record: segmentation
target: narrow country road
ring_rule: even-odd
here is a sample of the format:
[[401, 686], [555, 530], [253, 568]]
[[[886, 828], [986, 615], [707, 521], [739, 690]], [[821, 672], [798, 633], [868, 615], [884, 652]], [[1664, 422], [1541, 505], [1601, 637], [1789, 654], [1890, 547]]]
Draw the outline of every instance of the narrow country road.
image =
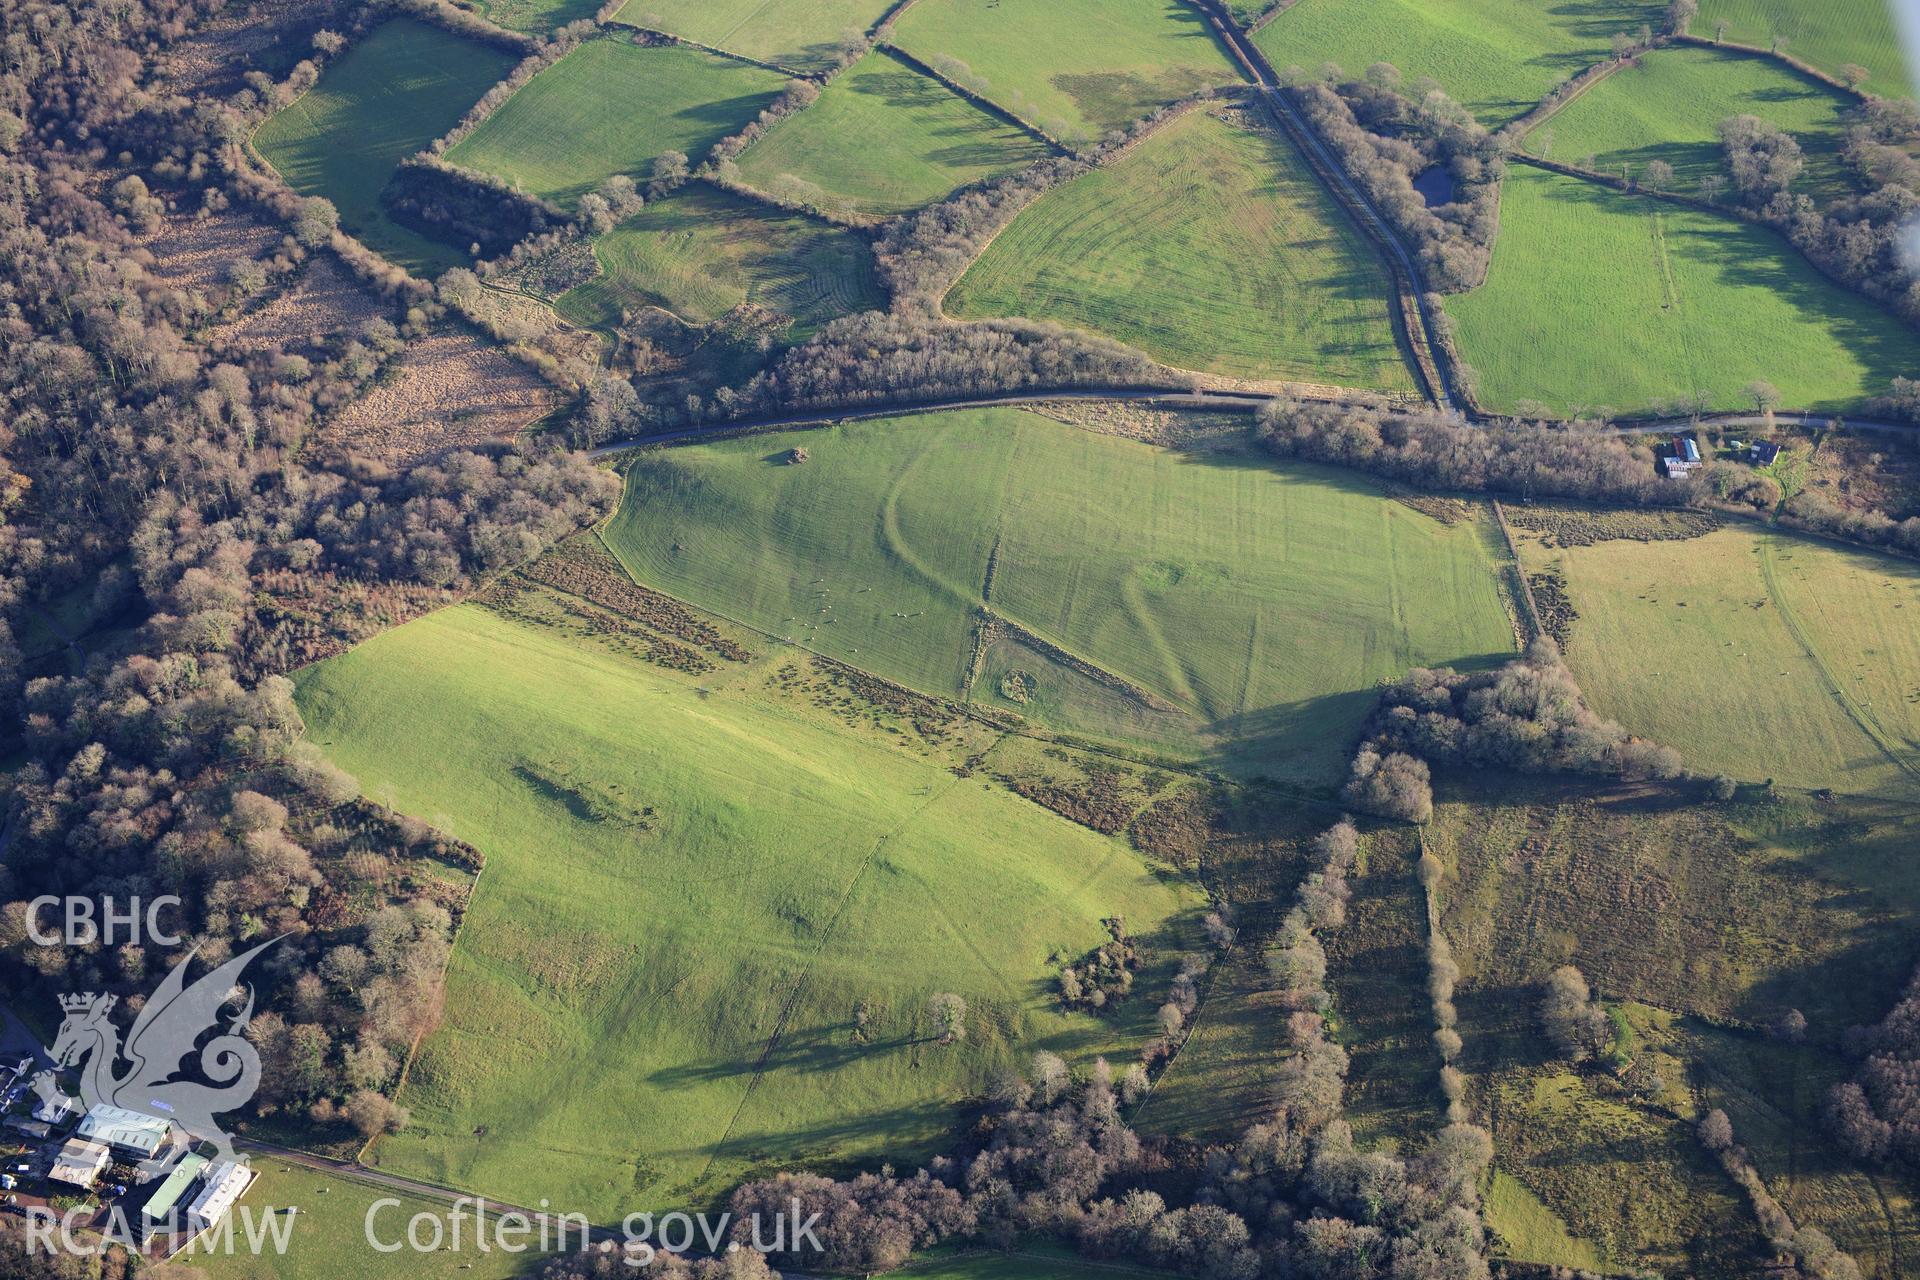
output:
[[[899, 417], [946, 410], [1070, 401], [1143, 403], [1172, 407], [1251, 412], [1280, 397], [1262, 392], [1189, 392], [1143, 389], [1036, 392], [977, 398], [904, 403], [884, 407], [834, 410], [733, 420], [701, 426], [678, 428], [603, 444], [587, 451], [589, 458], [602, 459], [640, 448], [796, 428], [823, 427], [845, 422]], [[1765, 425], [1764, 416], [1740, 411], [1689, 417], [1650, 419], [1603, 427], [1608, 434], [1632, 436], [1689, 430], [1701, 426], [1717, 428]], [[1790, 409], [1774, 413], [1775, 424], [1812, 428], [1838, 418], [1849, 431], [1899, 435], [1920, 434], [1920, 426]], [[1461, 415], [1455, 415], [1466, 425], [1485, 425]], [[1408, 412], [1387, 408], [1385, 414]]]

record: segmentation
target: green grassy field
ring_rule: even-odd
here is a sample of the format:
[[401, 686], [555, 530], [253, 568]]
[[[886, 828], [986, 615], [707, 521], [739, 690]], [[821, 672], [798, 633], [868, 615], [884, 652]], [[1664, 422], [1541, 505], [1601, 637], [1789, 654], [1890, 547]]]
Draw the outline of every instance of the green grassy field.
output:
[[1903, 58], [1891, 7], [1893, 0], [1837, 0], [1833, 3], [1811, 5], [1792, 0], [1703, 0], [1691, 30], [1697, 35], [1713, 38], [1719, 22], [1726, 22], [1726, 39], [1767, 47], [1777, 35], [1786, 39], [1785, 52], [1837, 76], [1848, 62], [1866, 67], [1873, 74], [1864, 87], [1884, 96], [1911, 96], [1915, 88], [1910, 69]]
[[1915, 1231], [1920, 1229], [1910, 1183], [1885, 1171], [1856, 1166], [1834, 1144], [1823, 1114], [1831, 1087], [1850, 1075], [1850, 1063], [1823, 1045], [1784, 1045], [1710, 1026], [1688, 1023], [1683, 1044], [1691, 1060], [1697, 1062], [1703, 1106], [1723, 1108], [1769, 1187], [1797, 1222], [1824, 1230], [1859, 1263], [1865, 1276], [1890, 1279], [1908, 1273], [1902, 1264]]
[[[241, 1204], [260, 1217], [259, 1231], [265, 1241], [269, 1210], [292, 1214], [293, 1224], [286, 1251], [249, 1249], [243, 1221], [236, 1224], [234, 1250], [209, 1249], [205, 1243], [179, 1260], [214, 1280], [466, 1280], [505, 1280], [525, 1273], [536, 1253], [481, 1252], [467, 1235], [461, 1250], [378, 1252], [367, 1242], [366, 1217], [378, 1199], [399, 1200], [375, 1211], [374, 1232], [383, 1246], [404, 1239], [408, 1221], [418, 1214], [431, 1214], [445, 1222], [449, 1206], [256, 1155], [252, 1162], [260, 1175]], [[462, 1226], [471, 1233], [471, 1214]]]
[[568, 205], [613, 174], [648, 175], [654, 158], [668, 151], [685, 152], [696, 165], [717, 140], [732, 134], [770, 104], [784, 82], [777, 73], [686, 47], [648, 48], [607, 38], [590, 40], [533, 78], [472, 134], [447, 152], [448, 160], [493, 173], [530, 192]]
[[543, 34], [571, 22], [592, 19], [600, 6], [594, 0], [475, 0], [475, 8], [491, 22], [509, 29]]
[[1120, 159], [1046, 195], [1001, 232], [949, 293], [944, 306], [957, 317], [1025, 316], [1091, 329], [1128, 343], [1175, 367], [1249, 378], [1278, 378], [1411, 392], [1413, 381], [1395, 339], [1390, 318], [1391, 281], [1371, 249], [1316, 183], [1289, 144], [1269, 133], [1197, 111], [1163, 129]]
[[1564, 1220], [1514, 1176], [1496, 1168], [1484, 1200], [1486, 1222], [1501, 1242], [1499, 1256], [1520, 1262], [1589, 1270], [1597, 1274], [1607, 1271], [1606, 1261], [1591, 1243], [1571, 1236]]
[[1686, 542], [1607, 541], [1592, 546], [1550, 550], [1522, 534], [1520, 547], [1530, 571], [1548, 563], [1560, 565], [1579, 616], [1566, 656], [1595, 708], [1637, 732], [1675, 746], [1692, 770], [1757, 781], [1771, 776], [1784, 785], [1902, 796], [1920, 795], [1920, 577], [1912, 563], [1738, 524]]
[[1751, 407], [1741, 390], [1756, 377], [1772, 381], [1792, 408], [1835, 409], [1856, 405], [1920, 363], [1920, 341], [1890, 313], [1829, 281], [1783, 240], [1764, 229], [1517, 164], [1503, 185], [1500, 234], [1486, 284], [1446, 300], [1465, 360], [1480, 373], [1482, 402], [1500, 410], [1528, 398], [1562, 411], [1580, 407], [1642, 412], [1662, 400], [1699, 391], [1717, 408]]
[[1636, 30], [1644, 22], [1658, 29], [1664, 6], [1627, 0], [1597, 0], [1593, 3], [1536, 5], [1509, 0], [1379, 0], [1375, 3], [1349, 4], [1339, 0], [1301, 0], [1254, 37], [1276, 69], [1299, 66], [1312, 73], [1330, 61], [1355, 78], [1377, 61], [1391, 61], [1409, 81], [1429, 76], [1490, 128], [1531, 109], [1560, 81], [1609, 56], [1612, 35]]
[[902, 15], [893, 32], [894, 43], [926, 62], [943, 55], [957, 59], [985, 83], [984, 94], [1059, 137], [1096, 137], [1208, 84], [1236, 84], [1242, 79], [1195, 9], [1179, 0], [921, 0]]
[[555, 307], [563, 317], [589, 328], [618, 324], [623, 310], [657, 305], [694, 324], [712, 322], [743, 303], [751, 302], [794, 317], [793, 337], [803, 337], [836, 316], [881, 305], [867, 246], [852, 234], [802, 217], [783, 214], [709, 186], [699, 183], [650, 205], [593, 243], [603, 274], [561, 296]]
[[963, 185], [1012, 171], [1047, 154], [1047, 148], [1026, 132], [973, 105], [886, 51], [875, 51], [830, 83], [812, 108], [784, 121], [741, 157], [741, 174], [750, 185], [849, 214], [896, 214], [935, 202]]
[[415, 271], [432, 271], [466, 261], [463, 251], [427, 238], [388, 219], [378, 197], [397, 164], [449, 129], [514, 63], [513, 55], [402, 17], [387, 22], [356, 43], [326, 69], [315, 88], [267, 119], [253, 136], [254, 146], [297, 192], [331, 200], [339, 211], [342, 228], [399, 264]]
[[800, 71], [818, 70], [830, 65], [837, 54], [843, 33], [866, 33], [888, 8], [891, 0], [630, 0], [615, 14], [615, 21], [666, 31], [700, 43]]
[[[889, 732], [852, 730], [827, 707], [784, 695], [786, 655], [700, 677], [670, 673], [619, 651], [621, 626], [526, 625], [466, 604], [400, 627], [299, 675], [299, 701], [313, 739], [369, 789], [410, 813], [434, 816], [488, 857], [449, 972], [446, 1020], [426, 1042], [402, 1097], [414, 1121], [377, 1151], [382, 1167], [531, 1204], [541, 1196], [596, 1217], [707, 1202], [759, 1169], [890, 1158], [904, 1165], [930, 1154], [955, 1120], [953, 1104], [1041, 1047], [1083, 1062], [1098, 1051], [1129, 1059], [1147, 1039], [1157, 998], [1130, 1001], [1111, 1021], [1060, 1012], [1051, 990], [1052, 957], [1080, 957], [1105, 937], [1100, 919], [1119, 911], [1153, 954], [1142, 987], [1163, 992], [1201, 896], [1177, 877], [1157, 875], [1125, 844], [1071, 824], [989, 782], [993, 735], [929, 756]], [[937, 1044], [924, 1009], [941, 990], [967, 999], [967, 1039]], [[953, 767], [974, 748], [988, 753], [989, 773], [972, 777]], [[561, 596], [556, 618], [582, 607]]]
[[[965, 689], [976, 612], [985, 596], [996, 613], [1073, 656], [1079, 667], [1033, 652], [1032, 686], [1071, 695], [1076, 677], [1163, 716], [1149, 740], [1190, 756], [1223, 752], [1253, 771], [1324, 781], [1337, 771], [1378, 680], [1420, 663], [1489, 661], [1513, 645], [1479, 528], [1437, 524], [1347, 472], [1277, 465], [1259, 456], [1178, 453], [1082, 431], [1021, 410], [983, 410], [914, 417], [650, 452], [631, 465], [625, 502], [606, 530], [607, 542], [637, 580], [912, 686], [952, 697]], [[1047, 722], [1104, 737], [1132, 738], [1140, 728], [1068, 695]], [[1037, 702], [1008, 700], [1000, 684], [976, 681], [973, 699], [1002, 710], [1034, 714]], [[800, 467], [778, 464], [794, 445], [811, 455]]]
[[1732, 115], [1753, 114], [1793, 133], [1806, 154], [1807, 167], [1795, 187], [1824, 202], [1853, 191], [1839, 154], [1845, 128], [1842, 116], [1852, 102], [1832, 88], [1761, 57], [1723, 53], [1693, 45], [1657, 50], [1598, 84], [1527, 135], [1528, 151], [1567, 163], [1587, 165], [1618, 175], [1625, 164], [1640, 179], [1651, 161], [1664, 160], [1676, 170], [1675, 190], [1696, 195], [1704, 175], [1727, 176], [1715, 125]]

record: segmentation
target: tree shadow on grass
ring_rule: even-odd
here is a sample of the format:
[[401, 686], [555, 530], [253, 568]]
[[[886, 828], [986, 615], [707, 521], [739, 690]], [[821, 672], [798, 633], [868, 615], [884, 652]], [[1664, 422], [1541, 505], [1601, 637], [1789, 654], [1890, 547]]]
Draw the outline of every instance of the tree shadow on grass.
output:
[[696, 148], [704, 150], [722, 137], [734, 132], [756, 117], [774, 101], [778, 93], [770, 92], [740, 95], [688, 105], [672, 113], [671, 118], [693, 122], [703, 126], [712, 135], [698, 140], [689, 149], [690, 153]]

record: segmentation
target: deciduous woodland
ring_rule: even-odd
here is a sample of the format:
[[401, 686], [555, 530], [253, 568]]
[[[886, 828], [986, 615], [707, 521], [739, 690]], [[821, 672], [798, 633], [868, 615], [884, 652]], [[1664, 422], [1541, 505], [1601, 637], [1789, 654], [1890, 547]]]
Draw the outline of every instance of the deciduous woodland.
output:
[[[0, 0], [0, 878], [0, 1278], [591, 1280], [640, 1272], [636, 1224], [692, 1212], [732, 1217], [650, 1262], [665, 1277], [861, 1276], [1417, 1280], [1603, 1275], [1895, 1280], [1920, 1268], [1920, 876], [1920, 266], [1920, 109], [1883, 0], [1613, 0], [1563, 9], [1499, 0], [628, 0]], [[226, 1053], [253, 1093], [215, 1121], [121, 1096], [162, 1147], [92, 1151], [107, 1045], [157, 1010], [170, 971], [196, 978], [270, 943], [218, 1011]], [[458, 1196], [579, 1214], [632, 1249], [376, 1249], [364, 1228], [379, 1204], [432, 1211]], [[240, 1138], [253, 1211], [293, 1233], [271, 1258], [102, 1232], [223, 1180], [221, 1134]], [[160, 900], [154, 934], [47, 942], [48, 901], [101, 913]], [[85, 1248], [47, 1252], [29, 1226], [74, 1209]], [[59, 1049], [13, 1072], [20, 1035]]]

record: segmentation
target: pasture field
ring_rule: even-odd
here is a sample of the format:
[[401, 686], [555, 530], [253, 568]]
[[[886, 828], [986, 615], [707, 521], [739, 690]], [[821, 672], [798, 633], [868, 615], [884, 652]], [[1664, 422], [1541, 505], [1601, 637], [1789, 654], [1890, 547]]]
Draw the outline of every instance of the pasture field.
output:
[[470, 1214], [465, 1224], [467, 1247], [460, 1250], [379, 1252], [368, 1246], [365, 1229], [368, 1212], [379, 1199], [399, 1200], [376, 1211], [374, 1231], [383, 1245], [403, 1239], [408, 1221], [418, 1214], [430, 1214], [444, 1221], [451, 1210], [446, 1205], [276, 1160], [264, 1154], [251, 1158], [260, 1175], [241, 1203], [259, 1217], [258, 1231], [268, 1232], [268, 1210], [281, 1211], [280, 1229], [285, 1230], [285, 1216], [292, 1216], [292, 1226], [286, 1251], [280, 1254], [270, 1246], [257, 1253], [249, 1249], [243, 1223], [236, 1223], [234, 1251], [209, 1250], [204, 1243], [179, 1259], [211, 1280], [505, 1280], [525, 1274], [536, 1251], [512, 1255], [500, 1251], [482, 1252], [472, 1246]]
[[1729, 1277], [1753, 1275], [1752, 1259], [1763, 1246], [1744, 1196], [1694, 1136], [1694, 1119], [1634, 1100], [1601, 1072], [1581, 1071], [1525, 1053], [1524, 1038], [1534, 1035], [1529, 1009], [1502, 1029], [1475, 1022], [1463, 1007], [1462, 1035], [1469, 1042], [1464, 1062], [1477, 1123], [1491, 1130], [1502, 1168], [1525, 1195], [1495, 1193], [1494, 1220], [1512, 1229], [1511, 1211], [1520, 1210], [1518, 1245], [1529, 1253], [1600, 1256], [1612, 1263], [1602, 1273]]
[[[1086, 432], [1022, 410], [996, 409], [928, 415], [647, 452], [631, 461], [624, 503], [603, 534], [636, 580], [904, 684], [948, 697], [965, 693], [979, 610], [1036, 641], [1049, 664], [1028, 673], [1027, 690], [1072, 690], [1062, 668], [1157, 716], [1168, 726], [1154, 745], [1279, 777], [1328, 782], [1337, 772], [1380, 679], [1419, 664], [1495, 662], [1514, 645], [1480, 528], [1437, 524], [1351, 474], [1233, 454], [1184, 454]], [[1077, 702], [1047, 723], [1096, 736], [1125, 738], [1137, 728]], [[1034, 697], [977, 680], [972, 698], [1004, 712], [1031, 713]], [[780, 465], [791, 447], [807, 449], [805, 465]]]
[[615, 14], [614, 21], [664, 31], [723, 50], [800, 71], [819, 71], [831, 65], [838, 53], [843, 33], [866, 33], [890, 6], [890, 0], [630, 0]]
[[874, 51], [829, 83], [814, 106], [781, 122], [739, 160], [742, 177], [752, 186], [851, 215], [892, 215], [939, 201], [959, 187], [1015, 170], [1049, 153], [1047, 148], [1025, 131], [972, 104], [885, 50]]
[[881, 305], [867, 246], [852, 234], [802, 217], [782, 213], [704, 184], [694, 184], [647, 207], [592, 243], [603, 273], [561, 296], [555, 308], [564, 318], [587, 327], [607, 327], [619, 323], [622, 311], [657, 305], [696, 325], [715, 321], [743, 303], [753, 303], [795, 318], [791, 336], [801, 339], [833, 317]]
[[1312, 177], [1289, 143], [1266, 130], [1197, 110], [1164, 128], [1119, 159], [1046, 194], [999, 234], [951, 290], [944, 305], [957, 318], [1021, 316], [1089, 329], [1126, 342], [1177, 368], [1253, 379], [1288, 379], [1394, 391], [1412, 391], [1414, 383], [1392, 329], [1389, 276], [1371, 248]]
[[1865, 87], [1882, 96], [1912, 96], [1915, 87], [1910, 68], [1903, 58], [1892, 7], [1896, 0], [1838, 0], [1818, 5], [1789, 0], [1703, 0], [1691, 30], [1698, 35], [1714, 38], [1718, 24], [1724, 21], [1728, 40], [1768, 47], [1776, 36], [1785, 38], [1784, 52], [1837, 76], [1848, 63], [1864, 66], [1872, 73]]
[[1805, 153], [1807, 167], [1795, 187], [1824, 202], [1853, 192], [1839, 155], [1845, 127], [1842, 115], [1853, 103], [1831, 87], [1764, 58], [1687, 45], [1657, 50], [1599, 83], [1527, 134], [1527, 150], [1540, 156], [1551, 139], [1551, 158], [1590, 167], [1618, 175], [1626, 165], [1637, 179], [1653, 160], [1664, 160], [1674, 167], [1676, 191], [1697, 195], [1704, 175], [1725, 176], [1725, 164], [1715, 126], [1730, 115], [1753, 114], [1793, 133]]
[[1311, 864], [1310, 841], [1334, 821], [1335, 812], [1281, 799], [1253, 788], [1205, 788], [1160, 803], [1146, 816], [1167, 818], [1164, 828], [1137, 819], [1131, 836], [1141, 847], [1161, 848], [1161, 831], [1202, 848], [1209, 887], [1237, 911], [1241, 932], [1233, 952], [1215, 963], [1185, 1046], [1154, 1083], [1153, 1091], [1127, 1118], [1138, 1131], [1210, 1142], [1231, 1142], [1271, 1109], [1275, 1076], [1287, 1053], [1286, 1012], [1274, 989], [1267, 962], [1267, 940]]
[[571, 22], [592, 19], [600, 6], [594, 0], [474, 0], [475, 10], [494, 24], [514, 30], [543, 34]]
[[389, 219], [378, 197], [398, 163], [449, 129], [516, 61], [511, 54], [410, 19], [397, 17], [381, 25], [329, 65], [314, 88], [264, 121], [253, 137], [254, 148], [302, 195], [325, 197], [337, 207], [342, 228], [409, 270], [428, 272], [467, 261], [462, 250], [428, 238]]
[[1851, 1064], [1826, 1044], [1783, 1045], [1690, 1020], [1681, 1024], [1676, 1051], [1695, 1064], [1702, 1108], [1723, 1108], [1767, 1184], [1795, 1220], [1824, 1230], [1858, 1261], [1867, 1277], [1893, 1277], [1907, 1273], [1900, 1265], [1919, 1226], [1911, 1187], [1904, 1179], [1853, 1163], [1833, 1143], [1823, 1114], [1831, 1087], [1851, 1075]]
[[1567, 594], [1579, 615], [1566, 656], [1594, 708], [1634, 731], [1676, 747], [1696, 773], [1725, 772], [1745, 782], [1772, 778], [1785, 786], [1907, 797], [1920, 795], [1920, 571], [1911, 562], [1736, 523], [1688, 541], [1604, 541], [1591, 546], [1551, 549], [1522, 532], [1519, 545], [1530, 573], [1551, 564], [1565, 574]]
[[1579, 1269], [1601, 1274], [1607, 1270], [1606, 1261], [1590, 1242], [1571, 1236], [1564, 1220], [1520, 1181], [1503, 1170], [1496, 1168], [1484, 1197], [1484, 1213], [1488, 1227], [1499, 1240], [1498, 1256], [1520, 1262]]
[[1351, 882], [1353, 893], [1346, 922], [1326, 940], [1329, 991], [1333, 994], [1332, 1034], [1351, 1056], [1343, 1111], [1361, 1145], [1413, 1152], [1445, 1124], [1445, 1101], [1439, 1091], [1437, 1073], [1442, 1063], [1431, 1041], [1434, 1025], [1428, 991], [1427, 931], [1424, 895], [1414, 872], [1420, 849], [1405, 831], [1389, 828], [1370, 834]]
[[591, 39], [534, 77], [469, 136], [446, 153], [449, 161], [490, 172], [529, 192], [568, 205], [615, 173], [646, 177], [656, 156], [680, 150], [697, 165], [714, 143], [736, 131], [771, 103], [785, 81], [777, 73], [685, 46], [641, 47], [613, 38]]
[[[1920, 883], [1904, 853], [1916, 835], [1911, 804], [1764, 796], [1748, 787], [1732, 803], [1707, 802], [1697, 784], [1639, 785], [1463, 774], [1442, 776], [1426, 845], [1445, 869], [1436, 891], [1443, 928], [1462, 971], [1460, 1003], [1470, 1110], [1493, 1130], [1501, 1171], [1487, 1210], [1507, 1257], [1611, 1272], [1643, 1267], [1705, 1275], [1750, 1275], [1754, 1220], [1735, 1188], [1706, 1160], [1690, 1129], [1707, 1108], [1725, 1106], [1771, 1188], [1800, 1222], [1827, 1230], [1875, 1276], [1912, 1230], [1913, 1204], [1895, 1179], [1883, 1179], [1884, 1203], [1870, 1178], [1834, 1159], [1822, 1118], [1829, 1086], [1852, 1069], [1833, 1049], [1845, 1028], [1878, 1017], [1908, 978], [1916, 952], [1907, 922], [1920, 902]], [[1540, 981], [1559, 963], [1579, 965], [1614, 1016], [1623, 1075], [1550, 1061], [1537, 1027]], [[1805, 1046], [1787, 1044], [1757, 1031], [1794, 1007], [1809, 1020]]]
[[1277, 69], [1298, 66], [1312, 72], [1331, 61], [1355, 79], [1376, 61], [1397, 65], [1408, 82], [1427, 76], [1490, 128], [1527, 112], [1562, 80], [1610, 56], [1610, 41], [1615, 32], [1635, 32], [1643, 22], [1659, 30], [1664, 6], [1630, 0], [1599, 0], [1595, 3], [1534, 5], [1515, 0], [1389, 0], [1357, 5], [1335, 0], [1301, 0], [1255, 36], [1255, 41]]
[[[1125, 843], [1072, 824], [991, 782], [995, 733], [951, 716], [939, 742], [871, 724], [879, 706], [790, 650], [687, 675], [657, 666], [638, 627], [575, 596], [529, 587], [494, 607], [463, 604], [394, 630], [300, 674], [297, 697], [313, 739], [369, 789], [405, 812], [434, 816], [488, 858], [449, 970], [446, 1019], [424, 1044], [402, 1097], [414, 1120], [377, 1151], [381, 1167], [532, 1204], [542, 1195], [604, 1221], [630, 1211], [709, 1203], [758, 1170], [925, 1158], [955, 1122], [954, 1104], [1042, 1047], [1084, 1064], [1097, 1052], [1125, 1061], [1139, 1052], [1203, 897], [1174, 871], [1153, 869]], [[1053, 967], [1094, 949], [1116, 911], [1150, 954], [1142, 992], [1108, 1019], [1061, 1012], [1052, 990]], [[965, 1040], [939, 1044], [925, 1009], [944, 990], [967, 1000]], [[984, 771], [956, 768], [968, 754], [985, 756]]]
[[1920, 363], [1920, 340], [1884, 308], [1827, 280], [1791, 246], [1770, 231], [1649, 197], [1629, 195], [1592, 183], [1515, 164], [1503, 184], [1501, 227], [1487, 281], [1476, 290], [1445, 299], [1464, 358], [1480, 374], [1482, 402], [1501, 411], [1526, 398], [1563, 411], [1579, 406], [1634, 413], [1697, 390], [1718, 410], [1752, 406], [1742, 389], [1757, 377], [1775, 384], [1789, 407], [1825, 410], [1856, 406]]
[[1821, 802], [1790, 797], [1768, 803], [1751, 788], [1730, 804], [1703, 801], [1704, 788], [1601, 786], [1499, 776], [1450, 778], [1440, 790], [1426, 847], [1442, 862], [1441, 922], [1468, 987], [1522, 998], [1560, 964], [1575, 963], [1609, 999], [1631, 999], [1704, 1017], [1763, 1025], [1798, 1007], [1822, 1038], [1881, 1015], [1910, 972], [1917, 950], [1902, 923], [1920, 902], [1920, 879], [1897, 852], [1920, 823], [1899, 804], [1875, 801]]
[[1195, 8], [1178, 0], [920, 0], [900, 17], [891, 37], [898, 46], [929, 64], [943, 57], [956, 59], [984, 84], [980, 92], [1060, 139], [1092, 139], [1205, 86], [1239, 83], [1242, 78]]

